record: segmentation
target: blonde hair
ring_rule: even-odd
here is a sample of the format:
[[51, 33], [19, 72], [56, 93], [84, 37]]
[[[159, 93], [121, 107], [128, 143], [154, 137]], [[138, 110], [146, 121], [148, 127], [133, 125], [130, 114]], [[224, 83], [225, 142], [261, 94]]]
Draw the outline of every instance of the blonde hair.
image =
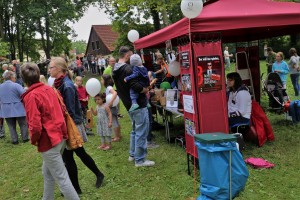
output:
[[42, 83], [46, 84], [47, 85], [48, 84], [44, 75], [40, 75], [39, 81]]
[[71, 80], [72, 80], [73, 74], [69, 71], [67, 63], [65, 59], [61, 57], [53, 57], [52, 59], [51, 57], [51, 62], [53, 62], [57, 68], [60, 68], [65, 75], [66, 73]]
[[277, 52], [278, 55], [279, 53], [279, 55], [282, 59], [283, 60], [284, 60], [284, 56], [283, 52]]
[[14, 66], [10, 64], [10, 66], [9, 64], [7, 68], [9, 71], [13, 71], [14, 70]]

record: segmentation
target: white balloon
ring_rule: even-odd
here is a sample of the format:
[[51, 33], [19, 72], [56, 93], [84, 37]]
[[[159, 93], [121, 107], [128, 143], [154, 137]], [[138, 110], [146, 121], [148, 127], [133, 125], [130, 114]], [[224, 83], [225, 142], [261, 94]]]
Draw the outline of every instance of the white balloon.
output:
[[168, 69], [169, 69], [169, 73], [173, 76], [175, 77], [180, 75], [180, 63], [177, 61], [174, 61], [170, 62]]
[[202, 0], [182, 0], [181, 3], [181, 10], [184, 16], [190, 19], [197, 17], [201, 12], [203, 8], [203, 4]]
[[[111, 102], [112, 96], [112, 94], [108, 94], [106, 97], [106, 103], [107, 103]], [[119, 97], [117, 96], [113, 103], [112, 107], [114, 107], [118, 105], [119, 101]]]
[[139, 35], [138, 31], [134, 30], [131, 30], [129, 31], [127, 37], [128, 35], [128, 40], [133, 43], [137, 40], [139, 39]]
[[90, 96], [94, 97], [98, 94], [99, 94], [101, 89], [101, 85], [99, 80], [95, 78], [92, 78], [88, 80], [86, 84], [86, 88], [87, 92]]

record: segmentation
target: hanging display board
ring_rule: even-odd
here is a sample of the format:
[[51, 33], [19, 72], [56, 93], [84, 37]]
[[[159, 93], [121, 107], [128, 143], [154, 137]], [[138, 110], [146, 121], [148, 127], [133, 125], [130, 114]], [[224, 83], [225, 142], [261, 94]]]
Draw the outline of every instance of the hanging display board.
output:
[[197, 157], [197, 151], [195, 151], [194, 140], [194, 134], [199, 133], [198, 114], [196, 107], [197, 103], [196, 98], [197, 89], [195, 83], [196, 76], [194, 72], [195, 69], [192, 64], [192, 55], [190, 52], [190, 46], [188, 43], [187, 45], [179, 46], [178, 48], [181, 67], [180, 66], [181, 74], [181, 83], [182, 87], [181, 94], [183, 100], [185, 132], [186, 148], [186, 152], [189, 154]]
[[[228, 133], [229, 131], [228, 125], [227, 106], [226, 92], [225, 81], [225, 73], [222, 52], [221, 41], [219, 40], [217, 41], [207, 40], [194, 43], [193, 42], [194, 61], [197, 65], [197, 76], [196, 83], [198, 87], [196, 96], [198, 102], [197, 107], [199, 119], [199, 133], [208, 133], [217, 132]], [[213, 71], [208, 72], [210, 69]]]
[[[189, 43], [178, 48], [180, 56], [181, 70], [181, 77], [182, 89], [181, 94], [183, 99], [183, 103], [185, 124], [185, 128], [186, 150], [187, 154], [198, 157], [195, 145], [194, 144], [194, 134], [219, 132], [228, 133], [229, 131], [228, 124], [225, 79], [225, 73], [222, 53], [221, 42], [220, 40], [207, 40], [205, 41], [192, 43], [192, 48]], [[205, 35], [206, 38], [210, 35]]]

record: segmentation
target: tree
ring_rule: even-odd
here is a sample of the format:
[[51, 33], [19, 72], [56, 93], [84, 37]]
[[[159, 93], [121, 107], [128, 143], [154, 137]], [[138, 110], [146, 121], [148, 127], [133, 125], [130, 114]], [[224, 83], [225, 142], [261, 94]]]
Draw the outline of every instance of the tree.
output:
[[[77, 20], [81, 17], [88, 6], [96, 0], [46, 0], [2, 0], [0, 3], [0, 37], [9, 42], [10, 46], [11, 58], [15, 60], [17, 51], [21, 61], [23, 61], [23, 54], [29, 55], [28, 48], [31, 50], [33, 49], [28, 47], [40, 47], [45, 51], [47, 58], [50, 58], [51, 54], [59, 54], [62, 52], [68, 52], [71, 47], [71, 43], [70, 36], [74, 35], [74, 33], [69, 22], [73, 22]], [[37, 41], [42, 45], [35, 45]], [[40, 37], [40, 40], [35, 40], [36, 37]], [[35, 50], [34, 55], [37, 50]]]
[[83, 55], [86, 51], [86, 47], [87, 45], [86, 41], [82, 40], [78, 40], [80, 41], [76, 41], [72, 42], [72, 49], [76, 49], [76, 53], [78, 54], [82, 54], [83, 52]]
[[141, 37], [145, 36], [166, 26], [170, 24], [175, 22], [183, 17], [180, 8], [180, 0], [163, 0], [159, 1], [155, 0], [149, 0], [145, 1], [139, 0], [129, 0], [125, 1], [121, 0], [115, 0], [107, 1], [104, 0], [100, 2], [100, 7], [106, 9], [106, 13], [109, 14], [113, 25], [113, 29], [121, 35], [115, 45], [116, 49], [123, 45], [132, 46], [132, 45], [127, 38], [127, 34], [129, 30], [134, 29], [138, 31]]
[[4, 57], [9, 54], [9, 44], [6, 42], [2, 42], [4, 41], [0, 40], [0, 56]]

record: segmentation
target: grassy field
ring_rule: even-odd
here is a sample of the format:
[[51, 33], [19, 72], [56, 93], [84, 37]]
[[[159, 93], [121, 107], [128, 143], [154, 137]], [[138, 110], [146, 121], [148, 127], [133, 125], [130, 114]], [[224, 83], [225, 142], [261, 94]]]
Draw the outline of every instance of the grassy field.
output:
[[[129, 145], [129, 135], [131, 128], [130, 120], [123, 107], [121, 113], [126, 116], [120, 122], [122, 127], [123, 141], [113, 144], [113, 150], [105, 152], [96, 149], [100, 142], [99, 136], [89, 136], [89, 141], [85, 145], [85, 149], [94, 159], [99, 167], [106, 176], [104, 184], [99, 190], [94, 187], [95, 179], [94, 175], [85, 167], [79, 159], [75, 156], [78, 166], [80, 183], [83, 193], [80, 197], [87, 200], [101, 199], [102, 200], [142, 200], [179, 200], [192, 199], [199, 194], [199, 181], [195, 182], [193, 177], [187, 175], [186, 155], [183, 149], [173, 144], [168, 144], [164, 138], [164, 130], [155, 132], [156, 142], [161, 146], [156, 149], [150, 149], [148, 152], [148, 158], [155, 161], [156, 165], [151, 168], [135, 168], [133, 164], [127, 161]], [[247, 144], [247, 149], [244, 153], [244, 158], [253, 157], [261, 157], [277, 165], [272, 169], [255, 169], [248, 167], [250, 174], [245, 190], [235, 199], [240, 200], [282, 200], [287, 199], [291, 200], [300, 198], [300, 189], [299, 191], [300, 180], [299, 176], [300, 172], [300, 136], [299, 125], [291, 125], [291, 123], [285, 120], [285, 114], [279, 115], [267, 112], [275, 133], [275, 141], [266, 143], [263, 147], [259, 148], [251, 144]], [[41, 155], [37, 152], [36, 148], [28, 143], [16, 145], [11, 144], [7, 126], [6, 129], [6, 139], [0, 140], [0, 200], [21, 199], [41, 199], [43, 191], [43, 177], [41, 171], [42, 162]], [[288, 80], [288, 89], [291, 99], [295, 99], [289, 77]], [[262, 105], [267, 108], [268, 97], [263, 96], [262, 101]], [[59, 190], [55, 189], [55, 199], [61, 199]], [[266, 64], [261, 62], [263, 72]], [[90, 101], [90, 105], [94, 105], [94, 101]], [[180, 122], [176, 123], [182, 129]]]

